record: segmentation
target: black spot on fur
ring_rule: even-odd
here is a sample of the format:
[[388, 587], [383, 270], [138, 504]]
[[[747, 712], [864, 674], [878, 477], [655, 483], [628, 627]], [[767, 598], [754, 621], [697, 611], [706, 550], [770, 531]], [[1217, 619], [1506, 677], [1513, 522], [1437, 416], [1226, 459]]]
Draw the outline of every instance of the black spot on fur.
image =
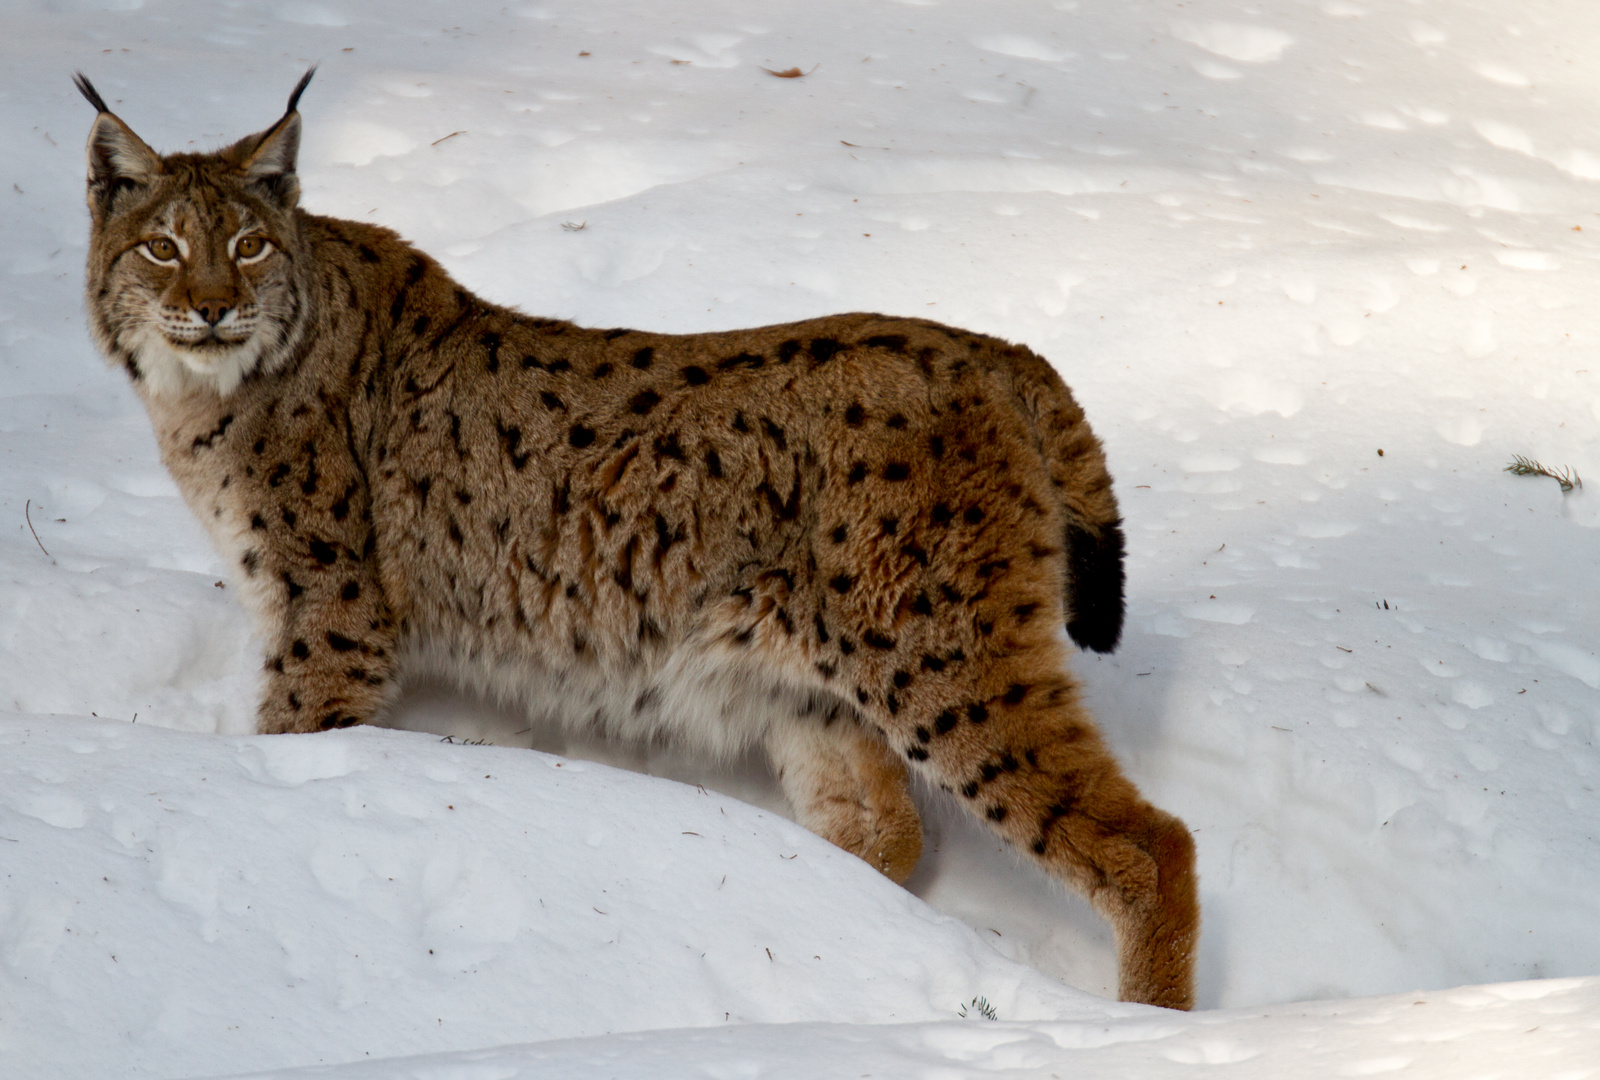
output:
[[912, 605], [912, 610], [917, 614], [923, 616], [931, 616], [933, 612], [932, 604], [925, 593], [919, 593]]
[[692, 365], [685, 367], [682, 371], [682, 375], [686, 383], [691, 386], [704, 386], [710, 381], [710, 375], [701, 367]]
[[630, 401], [629, 406], [632, 412], [638, 415], [648, 415], [661, 401], [661, 396], [652, 389], [645, 389], [634, 396]]
[[707, 447], [705, 454], [705, 464], [708, 475], [714, 478], [721, 478], [723, 474], [722, 462], [718, 453], [714, 447]]
[[553, 411], [558, 410], [565, 411], [566, 407], [563, 401], [555, 394], [549, 391], [542, 391], [540, 394], [541, 401], [545, 408]]
[[301, 639], [297, 639], [292, 643], [291, 650], [291, 655], [297, 659], [303, 660], [309, 657], [309, 648], [306, 642]]
[[353, 580], [346, 583], [341, 590], [341, 599], [345, 601], [353, 601], [359, 598], [360, 594], [360, 587], [358, 582]]
[[978, 782], [974, 781], [970, 781], [961, 787], [961, 793], [967, 798], [975, 798], [980, 790], [980, 786]]
[[633, 367], [640, 370], [646, 370], [652, 365], [654, 357], [654, 347], [645, 346], [637, 350], [633, 356], [631, 362]]
[[848, 533], [847, 526], [841, 524], [834, 529], [832, 533], [832, 541], [836, 544], [843, 543], [847, 538]]
[[945, 710], [939, 714], [935, 721], [935, 729], [939, 735], [947, 734], [957, 726], [958, 718], [952, 710]]
[[890, 416], [885, 422], [890, 429], [898, 430], [904, 428], [908, 423], [907, 419], [903, 414], [895, 413]]
[[992, 782], [995, 778], [999, 776], [1001, 770], [998, 765], [991, 763], [985, 763], [980, 769], [980, 775], [984, 783]]
[[479, 338], [479, 343], [486, 348], [486, 366], [489, 373], [494, 374], [499, 371], [499, 351], [501, 344], [501, 334], [491, 331], [484, 331]]
[[571, 446], [578, 449], [584, 448], [590, 445], [595, 441], [596, 433], [593, 429], [581, 424], [575, 424], [569, 429], [568, 440]]
[[781, 343], [778, 350], [779, 359], [781, 363], [787, 364], [793, 361], [794, 357], [800, 352], [802, 346], [800, 341], [796, 339], [790, 339]]
[[1037, 603], [1026, 603], [1013, 606], [1013, 613], [1020, 624], [1026, 624], [1037, 610], [1040, 605]]
[[997, 804], [989, 807], [986, 812], [986, 815], [989, 820], [997, 823], [1005, 821], [1008, 811], [1006, 807], [1002, 805]]
[[731, 422], [732, 429], [741, 433], [748, 433], [749, 428], [742, 412], [736, 412]]
[[864, 462], [856, 461], [852, 466], [847, 478], [847, 484], [854, 486], [864, 480], [867, 474], [867, 467]]
[[762, 367], [765, 362], [765, 357], [747, 352], [743, 352], [735, 356], [725, 358], [718, 363], [718, 368], [722, 370], [729, 370], [740, 367], [745, 367], [753, 370]]
[[862, 343], [865, 347], [886, 349], [893, 352], [902, 353], [906, 351], [908, 339], [903, 335], [893, 334], [891, 335], [876, 335], [866, 338]]
[[251, 526], [252, 530], [263, 531], [267, 528], [265, 521], [260, 514], [253, 514], [251, 521]]
[[520, 471], [525, 467], [531, 455], [531, 451], [518, 452], [523, 435], [518, 426], [507, 427], [497, 418], [496, 427], [504, 450], [516, 470]]
[[659, 455], [675, 460], [682, 461], [687, 458], [679, 440], [678, 432], [672, 432], [655, 440], [654, 445], [655, 452]]
[[882, 634], [874, 630], [868, 630], [863, 635], [863, 642], [872, 648], [882, 651], [890, 651], [896, 648], [897, 643], [895, 639]]
[[919, 545], [913, 543], [909, 543], [901, 546], [901, 553], [915, 560], [923, 567], [929, 566], [929, 557], [926, 551]]
[[787, 449], [786, 436], [784, 429], [778, 426], [766, 417], [762, 417], [761, 421], [764, 432], [776, 445], [780, 451]]
[[842, 654], [847, 656], [853, 654], [856, 650], [856, 644], [850, 639], [841, 635], [839, 639], [839, 648]]
[[358, 648], [358, 642], [332, 631], [328, 631], [326, 638], [330, 647], [339, 652], [349, 652]]
[[931, 513], [932, 521], [937, 525], [946, 525], [952, 520], [954, 515], [952, 510], [945, 503], [940, 503], [935, 505]]
[[320, 563], [327, 565], [337, 561], [337, 551], [332, 545], [320, 539], [312, 537], [309, 542], [310, 553]]
[[944, 438], [936, 435], [929, 438], [929, 448], [931, 456], [937, 459], [942, 458], [945, 452]]
[[915, 730], [916, 736], [920, 742], [927, 743], [931, 741], [931, 733], [925, 726], [918, 726]]
[[977, 525], [984, 519], [985, 513], [983, 509], [977, 506], [972, 506], [967, 509], [963, 515], [965, 522], [969, 525]]
[[814, 617], [815, 622], [816, 636], [819, 643], [826, 644], [830, 639], [830, 635], [823, 617], [821, 613], [816, 613]]
[[898, 518], [885, 517], [880, 519], [880, 525], [883, 533], [887, 535], [896, 535], [898, 528]]
[[818, 364], [825, 363], [847, 347], [835, 339], [827, 338], [819, 338], [810, 341], [809, 352], [814, 362]]
[[859, 427], [863, 425], [866, 416], [864, 407], [858, 402], [852, 404], [846, 409], [845, 416], [845, 420], [848, 425], [854, 427]]
[[896, 688], [903, 689], [907, 687], [912, 680], [912, 676], [908, 671], [901, 670], [895, 672], [892, 680]]
[[836, 665], [830, 662], [820, 661], [815, 664], [816, 670], [822, 675], [824, 679], [831, 679], [836, 675], [837, 671]]
[[286, 572], [282, 574], [282, 579], [287, 587], [288, 599], [292, 602], [298, 599], [304, 592], [304, 588], [294, 581], [289, 574]]
[[1012, 706], [1022, 703], [1028, 693], [1029, 687], [1023, 684], [1012, 684], [1001, 700], [1007, 705]]
[[908, 464], [899, 462], [891, 462], [885, 465], [882, 475], [886, 481], [897, 482], [907, 480], [910, 474], [910, 468]]
[[843, 594], [849, 591], [854, 583], [853, 579], [849, 576], [844, 574], [839, 574], [830, 580], [829, 584], [836, 592]]
[[980, 703], [972, 703], [967, 708], [968, 719], [974, 724], [983, 724], [988, 718], [988, 709]]
[[192, 450], [197, 451], [203, 448], [211, 448], [218, 440], [222, 439], [234, 420], [233, 414], [227, 414], [220, 418], [215, 429], [205, 436], [196, 436], [193, 441]]
[[929, 752], [924, 748], [920, 746], [912, 746], [905, 751], [907, 757], [912, 760], [917, 761], [924, 761], [929, 759]]

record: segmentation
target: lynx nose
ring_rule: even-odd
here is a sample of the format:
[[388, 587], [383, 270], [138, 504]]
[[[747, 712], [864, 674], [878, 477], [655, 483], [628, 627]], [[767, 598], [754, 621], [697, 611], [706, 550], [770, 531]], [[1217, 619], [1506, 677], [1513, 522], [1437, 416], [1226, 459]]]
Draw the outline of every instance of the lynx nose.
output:
[[193, 308], [209, 325], [214, 326], [232, 309], [226, 300], [219, 298], [208, 298], [194, 301]]

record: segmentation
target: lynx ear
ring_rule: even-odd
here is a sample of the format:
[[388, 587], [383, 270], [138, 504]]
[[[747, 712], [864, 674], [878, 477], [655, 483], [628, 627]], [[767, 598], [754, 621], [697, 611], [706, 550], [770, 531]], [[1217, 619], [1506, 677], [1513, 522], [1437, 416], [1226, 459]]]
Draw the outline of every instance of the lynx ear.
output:
[[91, 83], [80, 73], [76, 73], [74, 80], [79, 90], [99, 112], [90, 133], [87, 147], [88, 169], [88, 197], [92, 208], [108, 211], [119, 192], [146, 185], [165, 171], [162, 159], [119, 118], [109, 110]]
[[242, 159], [239, 168], [249, 181], [261, 187], [284, 208], [292, 208], [297, 201], [299, 192], [296, 164], [302, 126], [296, 104], [317, 69], [313, 65], [298, 82], [292, 93], [284, 116], [265, 132], [242, 141], [238, 146]]

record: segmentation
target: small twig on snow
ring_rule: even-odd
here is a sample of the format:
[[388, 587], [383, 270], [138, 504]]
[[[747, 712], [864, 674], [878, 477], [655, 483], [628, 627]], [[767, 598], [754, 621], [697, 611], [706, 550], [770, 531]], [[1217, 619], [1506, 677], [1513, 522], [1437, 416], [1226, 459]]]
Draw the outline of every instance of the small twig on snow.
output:
[[29, 529], [41, 550], [48, 558], [53, 558], [50, 554], [44, 547], [38, 535], [31, 522], [31, 499], [25, 501], [25, 516]]
[[1581, 489], [1583, 486], [1581, 478], [1576, 471], [1569, 466], [1557, 471], [1548, 468], [1539, 462], [1521, 455], [1515, 455], [1512, 462], [1502, 470], [1518, 476], [1535, 475], [1548, 477], [1556, 480], [1564, 493], [1569, 492], [1575, 487]]

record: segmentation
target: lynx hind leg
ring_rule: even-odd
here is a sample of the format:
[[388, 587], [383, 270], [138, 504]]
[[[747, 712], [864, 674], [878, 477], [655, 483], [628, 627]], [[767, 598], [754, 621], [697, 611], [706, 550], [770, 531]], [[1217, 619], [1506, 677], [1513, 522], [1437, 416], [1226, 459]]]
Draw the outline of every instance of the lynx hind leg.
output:
[[1146, 802], [1119, 768], [1081, 704], [1064, 668], [1064, 648], [1053, 642], [1030, 655], [993, 661], [965, 693], [951, 694], [929, 724], [917, 727], [906, 753], [958, 794], [968, 809], [1018, 849], [1031, 855], [1051, 874], [1083, 894], [1113, 927], [1119, 957], [1119, 998], [1179, 1009], [1193, 1008], [1193, 972], [1199, 925], [1193, 841], [1181, 821]]
[[907, 772], [900, 758], [877, 736], [863, 728], [843, 702], [824, 707], [819, 714], [773, 722], [763, 742], [774, 771], [802, 826], [867, 862], [897, 883], [903, 883], [915, 868], [922, 851], [921, 819], [909, 793]]

